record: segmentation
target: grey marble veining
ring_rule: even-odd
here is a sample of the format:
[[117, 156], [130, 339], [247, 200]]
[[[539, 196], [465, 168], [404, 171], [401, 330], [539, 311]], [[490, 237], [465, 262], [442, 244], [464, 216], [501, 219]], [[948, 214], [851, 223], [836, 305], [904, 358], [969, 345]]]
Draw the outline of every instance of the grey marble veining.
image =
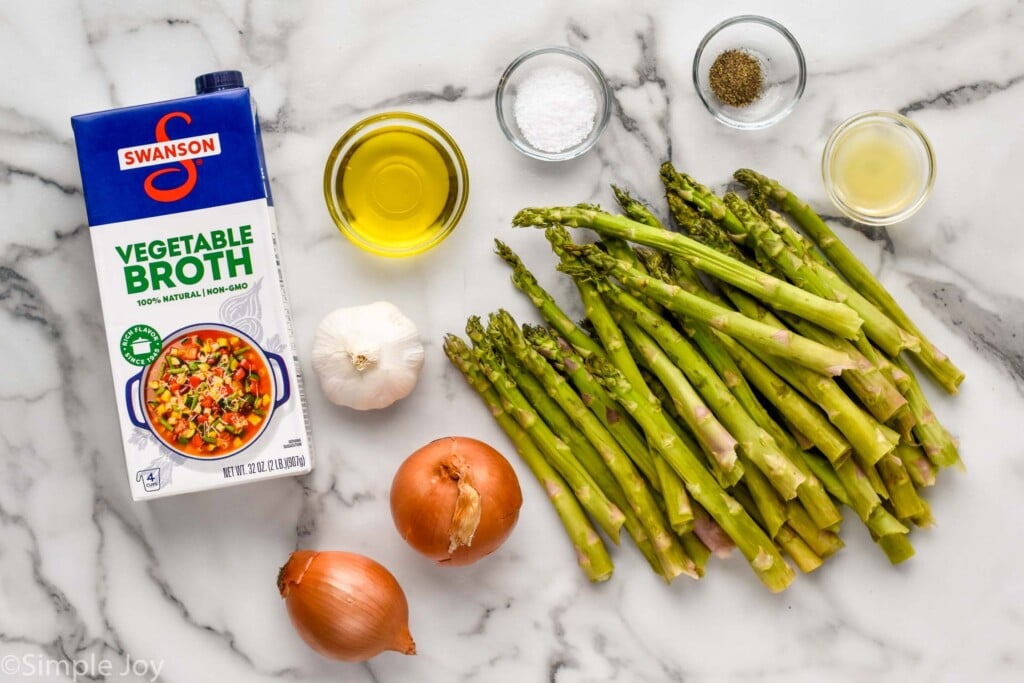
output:
[[[1020, 266], [1024, 235], [1016, 220], [1024, 141], [1024, 8], [1017, 2], [857, 3], [765, 2], [756, 9], [787, 24], [805, 48], [810, 75], [804, 99], [790, 117], [765, 132], [737, 132], [717, 124], [704, 111], [689, 82], [692, 53], [707, 27], [752, 7], [741, 3], [526, 1], [501, 6], [467, 0], [293, 3], [214, 1], [106, 3], [0, 3], [0, 207], [0, 667], [13, 656], [22, 668], [0, 670], [2, 681], [69, 679], [28, 673], [27, 663], [109, 661], [113, 680], [179, 683], [301, 681], [405, 682], [602, 681], [1010, 681], [1024, 679], [1024, 583], [1021, 579], [1024, 451], [1017, 429], [1024, 406], [1024, 279]], [[509, 218], [522, 206], [587, 201], [610, 204], [609, 182], [627, 185], [661, 212], [657, 165], [668, 158], [719, 190], [740, 165], [780, 177], [824, 214], [833, 214], [820, 183], [818, 160], [830, 128], [848, 115], [874, 107], [902, 111], [924, 127], [936, 149], [940, 176], [930, 204], [907, 224], [871, 230], [834, 217], [833, 225], [934, 341], [966, 370], [968, 378], [955, 400], [926, 387], [943, 422], [960, 437], [967, 473], [945, 472], [929, 498], [939, 526], [914, 535], [917, 557], [893, 569], [853, 520], [844, 525], [847, 547], [815, 575], [801, 577], [781, 596], [768, 595], [739, 558], [714, 562], [705, 580], [664, 586], [631, 547], [615, 550], [616, 575], [606, 585], [587, 585], [548, 503], [520, 463], [525, 502], [518, 528], [499, 554], [458, 571], [435, 567], [414, 554], [392, 530], [387, 493], [396, 465], [422, 443], [445, 434], [464, 434], [512, 449], [439, 349], [443, 333], [460, 330], [467, 315], [504, 307], [525, 320], [533, 315], [491, 250], [494, 236], [512, 244], [562, 302], [576, 299], [537, 233], [509, 228]], [[319, 460], [313, 475], [143, 504], [129, 501], [69, 115], [186, 95], [196, 74], [222, 68], [241, 68], [260, 105], [297, 339], [306, 373], [315, 324], [334, 307], [388, 299], [414, 317], [424, 337], [428, 356], [417, 392], [388, 411], [360, 415], [328, 405], [311, 375], [307, 386]], [[358, 252], [338, 234], [322, 206], [322, 165], [336, 138], [363, 115], [395, 107], [422, 113], [449, 129], [466, 154], [473, 184], [461, 225], [441, 247], [407, 262], [387, 262]], [[345, 549], [370, 555], [391, 569], [408, 595], [417, 657], [386, 654], [363, 665], [336, 664], [317, 657], [293, 634], [274, 584], [277, 569], [296, 547]], [[494, 119], [492, 92], [506, 63], [528, 48], [551, 43], [574, 45], [597, 60], [615, 93], [612, 120], [598, 147], [579, 160], [551, 167], [520, 157], [503, 138]]]

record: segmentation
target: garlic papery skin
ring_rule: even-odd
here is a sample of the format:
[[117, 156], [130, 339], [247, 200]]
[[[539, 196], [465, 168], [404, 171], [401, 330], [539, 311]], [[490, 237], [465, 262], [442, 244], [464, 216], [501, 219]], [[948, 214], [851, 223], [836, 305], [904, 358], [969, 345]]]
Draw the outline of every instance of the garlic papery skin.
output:
[[367, 305], [337, 309], [323, 318], [316, 332], [312, 354], [312, 363], [324, 393], [332, 403], [360, 410], [383, 408], [408, 395], [416, 385], [424, 359], [424, 350], [415, 324], [390, 302], [377, 302]]

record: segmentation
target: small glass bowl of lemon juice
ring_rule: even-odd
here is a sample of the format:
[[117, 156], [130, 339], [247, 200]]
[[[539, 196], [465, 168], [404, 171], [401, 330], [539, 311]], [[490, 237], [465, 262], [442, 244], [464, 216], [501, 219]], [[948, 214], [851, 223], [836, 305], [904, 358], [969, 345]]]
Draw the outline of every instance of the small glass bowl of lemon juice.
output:
[[911, 120], [899, 114], [881, 111], [870, 111], [853, 116], [837, 126], [826, 143], [822, 158], [822, 173], [827, 192], [835, 205], [846, 215], [859, 222], [871, 225], [888, 225], [906, 220], [921, 208], [931, 193], [935, 178], [935, 156], [927, 137]]
[[369, 117], [357, 123], [340, 138], [329, 155], [324, 172], [324, 194], [328, 209], [339, 230], [359, 247], [375, 254], [392, 257], [403, 257], [421, 253], [439, 244], [455, 227], [462, 215], [468, 198], [468, 173], [463, 155], [452, 137], [433, 121], [408, 112], [388, 112]]

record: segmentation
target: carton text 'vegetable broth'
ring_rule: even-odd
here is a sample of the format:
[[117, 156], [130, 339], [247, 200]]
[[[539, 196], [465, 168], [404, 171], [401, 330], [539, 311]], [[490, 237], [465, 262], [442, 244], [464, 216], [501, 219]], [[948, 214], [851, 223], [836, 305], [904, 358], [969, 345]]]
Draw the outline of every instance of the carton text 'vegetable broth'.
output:
[[255, 108], [238, 72], [219, 72], [198, 78], [193, 97], [72, 117], [131, 488], [135, 500], [159, 497], [308, 472], [311, 467], [311, 447], [277, 251], [274, 213]]

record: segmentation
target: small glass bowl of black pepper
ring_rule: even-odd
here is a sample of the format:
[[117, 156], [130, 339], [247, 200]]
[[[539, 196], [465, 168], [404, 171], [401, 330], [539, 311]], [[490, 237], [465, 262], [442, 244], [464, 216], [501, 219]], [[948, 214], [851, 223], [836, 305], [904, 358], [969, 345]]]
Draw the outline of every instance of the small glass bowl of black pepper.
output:
[[804, 55], [796, 39], [784, 26], [769, 18], [755, 15], [742, 15], [725, 20], [710, 30], [701, 41], [694, 56], [692, 75], [695, 89], [708, 111], [723, 124], [740, 129], [762, 129], [777, 123], [793, 110], [803, 93], [806, 81], [806, 65]]

